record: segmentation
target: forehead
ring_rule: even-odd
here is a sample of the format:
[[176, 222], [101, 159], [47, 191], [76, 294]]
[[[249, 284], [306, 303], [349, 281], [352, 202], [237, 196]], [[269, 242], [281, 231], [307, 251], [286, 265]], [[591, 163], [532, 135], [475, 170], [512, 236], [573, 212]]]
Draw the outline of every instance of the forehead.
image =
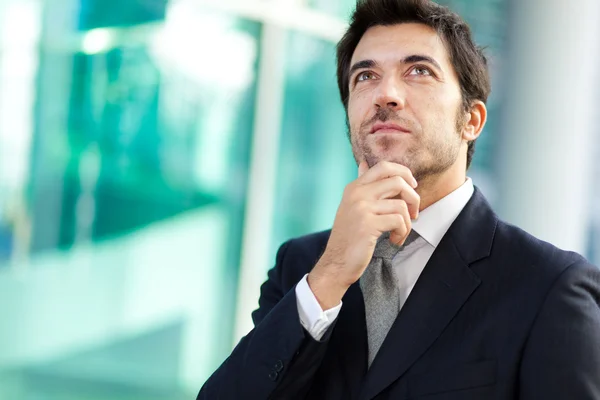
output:
[[389, 26], [375, 26], [370, 28], [364, 33], [355, 50], [351, 61], [351, 65], [358, 61], [368, 59], [376, 61], [381, 64], [388, 62], [395, 62], [409, 55], [426, 55], [433, 58], [446, 70], [451, 69], [448, 52], [441, 38], [434, 29], [426, 25], [418, 23], [403, 23]]

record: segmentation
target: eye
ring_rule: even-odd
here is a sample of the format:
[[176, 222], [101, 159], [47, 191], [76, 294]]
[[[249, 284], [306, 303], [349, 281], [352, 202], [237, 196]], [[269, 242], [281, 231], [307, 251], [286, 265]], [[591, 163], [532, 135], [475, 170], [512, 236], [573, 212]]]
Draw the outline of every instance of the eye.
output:
[[409, 75], [426, 76], [433, 76], [432, 70], [427, 67], [423, 66], [414, 66]]
[[366, 81], [367, 80], [371, 80], [375, 78], [375, 74], [373, 72], [369, 71], [364, 71], [360, 73], [359, 73], [356, 78], [356, 82]]

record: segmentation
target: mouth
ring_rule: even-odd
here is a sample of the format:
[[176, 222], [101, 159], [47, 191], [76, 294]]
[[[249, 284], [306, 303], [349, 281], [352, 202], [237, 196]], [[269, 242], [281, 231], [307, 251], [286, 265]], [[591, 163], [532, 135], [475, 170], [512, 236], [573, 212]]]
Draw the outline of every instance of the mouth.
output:
[[371, 129], [371, 134], [395, 134], [410, 133], [410, 130], [400, 125], [393, 123], [385, 122], [376, 122]]

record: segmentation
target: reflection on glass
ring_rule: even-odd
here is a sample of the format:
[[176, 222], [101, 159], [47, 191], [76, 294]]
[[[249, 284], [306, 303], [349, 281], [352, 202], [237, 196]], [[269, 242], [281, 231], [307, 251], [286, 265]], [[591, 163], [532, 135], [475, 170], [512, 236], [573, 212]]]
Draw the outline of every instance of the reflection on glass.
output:
[[274, 257], [276, 249], [284, 240], [314, 231], [325, 229], [330, 226], [345, 185], [354, 178], [356, 165], [353, 159], [345, 127], [345, 113], [339, 98], [335, 76], [335, 45], [300, 33], [290, 32], [288, 41], [284, 111], [279, 158], [277, 195], [276, 200], [272, 252]]
[[[40, 104], [30, 149], [25, 136], [0, 135], [1, 151], [22, 157], [1, 157], [0, 171], [0, 254], [4, 260], [13, 252], [18, 216], [24, 212], [32, 221], [30, 257], [15, 267], [28, 266], [20, 276], [8, 267], [0, 282], [3, 315], [14, 323], [0, 330], [0, 398], [165, 399], [189, 398], [230, 349], [249, 156], [253, 122], [257, 57], [261, 24], [196, 7], [195, 2], [177, 2], [172, 5], [118, 1], [110, 11], [105, 2], [82, 2], [79, 29], [66, 30], [68, 36], [55, 38], [52, 47], [44, 47], [38, 87], [18, 94], [34, 93]], [[22, 100], [12, 92], [10, 107], [12, 120], [34, 121], [32, 116], [15, 112]], [[25, 172], [10, 182], [6, 174], [18, 171], [16, 160], [28, 167], [28, 157], [32, 157], [30, 180]], [[1, 62], [22, 62], [23, 58], [0, 58]], [[72, 67], [68, 80], [58, 73]], [[23, 197], [15, 206], [14, 193], [23, 192]], [[20, 75], [33, 70], [20, 67]], [[12, 181], [16, 190], [3, 186]]]

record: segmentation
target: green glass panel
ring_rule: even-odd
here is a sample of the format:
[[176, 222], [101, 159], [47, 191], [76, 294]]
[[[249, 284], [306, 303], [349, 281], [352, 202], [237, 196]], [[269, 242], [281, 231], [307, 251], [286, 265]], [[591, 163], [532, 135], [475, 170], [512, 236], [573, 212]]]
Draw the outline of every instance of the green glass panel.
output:
[[308, 0], [308, 6], [322, 12], [324, 12], [333, 16], [338, 17], [344, 20], [348, 19], [355, 6], [356, 2], [355, 0], [339, 0], [335, 1], [323, 0]]
[[[233, 325], [255, 103], [260, 24], [224, 13], [192, 8], [196, 11], [171, 15], [159, 26], [162, 35], [126, 41], [131, 32], [126, 28], [119, 33], [126, 43], [94, 55], [76, 51], [62, 52], [51, 46], [41, 48], [36, 129], [33, 140], [29, 198], [33, 229], [30, 267], [33, 276], [49, 274], [54, 278], [24, 279], [18, 285], [1, 279], [3, 302], [12, 306], [2, 311], [20, 320], [19, 310], [27, 310], [24, 321], [0, 332], [0, 398], [23, 399], [169, 399], [190, 398], [231, 349]], [[37, 349], [31, 362], [11, 363], [7, 354], [20, 354], [28, 348]], [[44, 335], [38, 339], [31, 336], [44, 324]], [[66, 43], [75, 43], [71, 36], [61, 38]], [[59, 79], [66, 67], [73, 72]]]
[[345, 125], [345, 113], [340, 101], [335, 76], [334, 44], [295, 32], [289, 32], [286, 54], [285, 96], [278, 170], [278, 183], [276, 195], [273, 246], [273, 253], [279, 244], [288, 238], [329, 227], [338, 205], [345, 185], [356, 176], [356, 165], [353, 159]]

